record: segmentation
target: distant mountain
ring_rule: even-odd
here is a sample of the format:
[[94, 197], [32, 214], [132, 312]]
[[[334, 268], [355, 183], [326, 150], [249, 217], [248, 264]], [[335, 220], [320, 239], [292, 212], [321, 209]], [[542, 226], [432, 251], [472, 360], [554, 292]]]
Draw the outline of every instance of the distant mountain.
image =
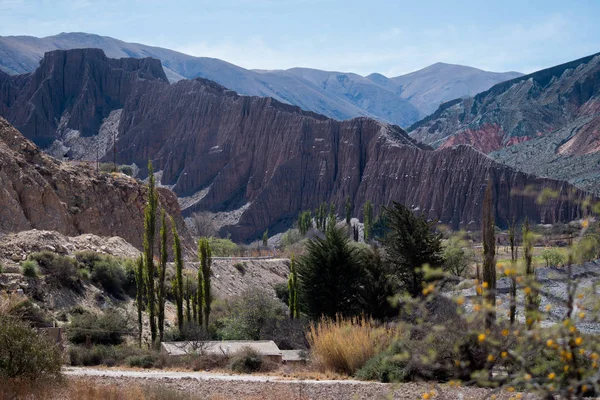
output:
[[412, 137], [438, 147], [449, 147], [459, 144], [469, 144], [503, 162], [534, 174], [567, 180], [589, 190], [600, 191], [600, 53], [498, 84], [488, 90], [468, 99], [458, 99], [442, 105], [435, 113], [410, 127], [409, 131]]
[[[205, 210], [228, 214], [220, 233], [238, 240], [256, 239], [267, 229], [275, 233], [290, 227], [300, 211], [315, 208], [324, 201], [333, 203], [339, 215], [343, 215], [347, 196], [354, 206], [353, 216], [359, 216], [366, 201], [373, 202], [376, 211], [395, 200], [453, 227], [478, 228], [483, 196], [488, 181], [493, 185], [497, 225], [505, 227], [510, 219], [528, 217], [535, 222], [568, 221], [582, 216], [582, 200], [589, 195], [561, 181], [537, 178], [501, 164], [468, 146], [435, 150], [412, 139], [399, 127], [363, 117], [340, 122], [266, 97], [241, 96], [214, 82], [201, 78], [168, 84], [157, 59], [108, 59], [98, 48], [48, 52], [34, 73], [15, 76], [0, 73], [0, 108], [9, 121], [26, 136], [56, 155], [95, 160], [98, 155], [108, 162], [115, 147], [117, 163], [138, 165], [144, 178], [147, 160], [152, 159], [160, 183], [171, 188], [178, 196], [184, 215]], [[561, 194], [544, 205], [537, 204], [535, 193], [545, 189]]]
[[136, 58], [152, 57], [161, 60], [169, 81], [175, 82], [184, 78], [190, 79], [201, 77], [212, 80], [241, 94], [269, 97], [340, 120], [361, 116], [366, 116], [407, 127], [432, 112], [443, 102], [458, 97], [466, 97], [487, 89], [494, 84], [522, 75], [515, 72], [495, 73], [462, 66], [439, 63], [407, 75], [391, 78], [378, 74], [373, 74], [366, 77], [351, 73], [333, 72], [302, 68], [268, 71], [248, 70], [218, 59], [202, 57], [194, 57], [171, 50], [134, 43], [127, 43], [113, 38], [83, 33], [62, 33], [55, 36], [40, 38], [25, 36], [0, 37], [0, 69], [10, 74], [20, 74], [30, 72], [36, 69], [45, 52], [58, 49], [91, 48], [101, 48], [109, 58], [131, 57]]

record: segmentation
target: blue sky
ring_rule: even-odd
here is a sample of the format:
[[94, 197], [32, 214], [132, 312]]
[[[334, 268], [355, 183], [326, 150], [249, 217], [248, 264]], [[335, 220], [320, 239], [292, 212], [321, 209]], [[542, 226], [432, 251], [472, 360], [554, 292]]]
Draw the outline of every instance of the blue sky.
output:
[[365, 75], [375, 71], [392, 76], [412, 71], [439, 61], [473, 66], [488, 70], [530, 72], [591, 54], [600, 51], [600, 0], [519, 0], [461, 0], [445, 1], [417, 0], [413, 1], [393, 0], [223, 0], [207, 1], [103, 0], [0, 0], [0, 35], [21, 35], [48, 36], [63, 32], [81, 31], [114, 37], [119, 39], [170, 48], [194, 55], [220, 58], [246, 68], [283, 69], [299, 66], [359, 73]]

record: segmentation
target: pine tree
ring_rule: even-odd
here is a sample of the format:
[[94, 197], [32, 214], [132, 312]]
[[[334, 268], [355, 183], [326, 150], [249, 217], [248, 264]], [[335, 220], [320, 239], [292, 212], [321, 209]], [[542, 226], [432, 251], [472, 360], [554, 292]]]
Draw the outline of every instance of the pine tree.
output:
[[291, 258], [290, 269], [290, 273], [288, 279], [288, 304], [290, 312], [290, 318], [294, 319], [298, 317], [297, 289], [297, 276], [295, 264], [295, 259], [293, 254]]
[[157, 195], [155, 187], [155, 180], [151, 160], [148, 164], [149, 175], [148, 196], [145, 212], [144, 227], [145, 231], [144, 238], [144, 253], [145, 269], [146, 291], [148, 303], [149, 319], [152, 343], [154, 346], [157, 336], [156, 305], [154, 278], [155, 280], [154, 247], [157, 201]]
[[364, 240], [366, 244], [370, 238], [373, 220], [373, 207], [370, 201], [367, 201], [364, 206], [363, 209], [363, 213], [364, 235]]
[[141, 348], [142, 342], [143, 318], [143, 308], [145, 292], [144, 265], [144, 260], [142, 255], [140, 255], [136, 262], [135, 281], [136, 279], [136, 300], [138, 320], [138, 343]]
[[166, 215], [165, 210], [161, 209], [161, 219], [160, 240], [159, 244], [160, 260], [158, 272], [158, 282], [157, 286], [158, 302], [158, 319], [159, 341], [162, 343], [164, 336], [165, 310], [166, 292], [165, 282], [168, 255], [167, 246], [167, 238]]
[[517, 285], [516, 278], [517, 264], [517, 260], [516, 231], [516, 225], [514, 219], [510, 225], [508, 233], [511, 253], [511, 260], [510, 287], [510, 311], [509, 313], [511, 326], [515, 323], [516, 319], [516, 303]]
[[180, 239], [177, 230], [173, 217], [170, 218], [173, 237], [173, 249], [175, 265], [175, 278], [173, 281], [173, 292], [175, 297], [177, 310], [178, 327], [180, 332], [183, 330], [184, 317], [183, 312], [183, 298], [184, 294], [183, 289], [183, 264]]
[[487, 186], [485, 193], [483, 203], [482, 228], [483, 254], [483, 278], [485, 294], [485, 300], [489, 309], [486, 313], [485, 324], [487, 329], [495, 322], [496, 316], [495, 310], [496, 296], [496, 290], [495, 245], [494, 216], [492, 198], [492, 184], [489, 180]]
[[423, 215], [416, 215], [404, 205], [395, 202], [392, 208], [383, 207], [387, 232], [383, 240], [386, 257], [386, 261], [389, 265], [392, 273], [410, 295], [415, 298], [421, 296], [425, 277], [421, 267], [428, 265], [432, 268], [439, 268], [443, 264], [441, 241], [442, 234], [434, 231], [436, 221], [428, 222]]
[[351, 222], [352, 212], [352, 204], [350, 200], [350, 196], [347, 196], [346, 198], [345, 209], [345, 216], [346, 224], [349, 226]]
[[198, 251], [200, 262], [199, 274], [201, 277], [202, 288], [198, 287], [198, 292], [202, 295], [203, 319], [203, 327], [205, 332], [208, 332], [208, 328], [210, 312], [211, 292], [210, 280], [212, 259], [211, 249], [207, 238], [201, 238], [198, 243]]

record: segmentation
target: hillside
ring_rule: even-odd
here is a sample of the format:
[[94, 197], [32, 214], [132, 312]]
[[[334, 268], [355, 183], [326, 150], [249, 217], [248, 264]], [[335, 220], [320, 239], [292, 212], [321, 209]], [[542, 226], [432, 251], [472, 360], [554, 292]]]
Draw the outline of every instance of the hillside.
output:
[[303, 68], [295, 68], [287, 70], [260, 71], [248, 70], [218, 59], [203, 57], [194, 57], [171, 50], [134, 43], [127, 43], [113, 38], [83, 33], [63, 33], [54, 36], [39, 38], [27, 36], [16, 36], [0, 37], [0, 69], [9, 74], [21, 74], [34, 71], [46, 52], [59, 49], [92, 48], [102, 49], [109, 58], [143, 58], [150, 57], [161, 60], [167, 77], [172, 82], [200, 77], [212, 80], [241, 94], [274, 98], [281, 101], [340, 120], [361, 116], [366, 116], [403, 126], [407, 126], [434, 111], [440, 103], [458, 97], [466, 97], [487, 89], [494, 84], [522, 75], [514, 72], [502, 73], [489, 72], [468, 67], [439, 63], [416, 72], [393, 78], [387, 78], [379, 74], [373, 74], [366, 77], [351, 73], [325, 71]]
[[[0, 233], [27, 231], [33, 229], [54, 231], [70, 236], [74, 236], [89, 233], [101, 236], [119, 236], [139, 249], [142, 249], [143, 223], [143, 212], [146, 194], [146, 187], [134, 179], [123, 174], [113, 174], [97, 173], [92, 166], [60, 162], [39, 150], [33, 143], [26, 139], [5, 120], [0, 118], [0, 204]], [[176, 197], [170, 190], [162, 188], [158, 190], [160, 203], [175, 220], [185, 243], [189, 243], [191, 239], [184, 224]]]
[[[7, 105], [9, 119], [28, 136], [46, 142], [48, 150], [59, 148], [74, 157], [95, 159], [95, 155], [79, 153], [81, 141], [97, 145], [101, 156], [112, 161], [112, 154], [99, 144], [102, 137], [117, 138], [117, 161], [122, 164], [136, 164], [144, 177], [148, 158], [152, 159], [162, 184], [171, 188], [179, 196], [185, 216], [195, 211], [231, 212], [236, 215], [220, 232], [237, 240], [254, 239], [268, 228], [274, 233], [289, 227], [301, 210], [316, 208], [322, 201], [333, 202], [341, 216], [347, 195], [354, 205], [353, 216], [359, 216], [367, 199], [378, 207], [398, 201], [454, 227], [478, 227], [484, 188], [489, 178], [493, 180], [498, 225], [505, 226], [509, 219], [527, 216], [534, 221], [549, 223], [577, 218], [581, 211], [577, 202], [587, 194], [578, 190], [567, 200], [570, 186], [563, 182], [536, 178], [497, 163], [472, 148], [462, 146], [434, 151], [410, 138], [401, 128], [363, 117], [341, 122], [267, 98], [241, 96], [213, 82], [204, 79], [186, 80], [169, 85], [164, 79], [139, 79], [140, 71], [125, 69], [106, 58], [98, 49], [49, 52], [35, 73], [5, 79], [5, 87], [14, 98]], [[535, 193], [545, 188], [558, 191], [563, 195], [543, 205], [537, 204]], [[61, 78], [66, 68], [77, 78], [66, 82]], [[119, 76], [119, 90], [115, 91], [108, 78]], [[143, 59], [138, 66], [143, 72], [152, 61]], [[100, 120], [100, 116], [106, 116], [96, 132], [92, 129]], [[54, 103], [39, 101], [50, 96]]]
[[468, 99], [451, 101], [440, 107], [435, 113], [410, 127], [409, 131], [411, 136], [437, 147], [448, 147], [460, 144], [469, 144], [502, 162], [534, 174], [567, 180], [589, 190], [600, 191], [600, 174], [597, 169], [600, 146], [600, 53], [493, 86], [488, 90]]

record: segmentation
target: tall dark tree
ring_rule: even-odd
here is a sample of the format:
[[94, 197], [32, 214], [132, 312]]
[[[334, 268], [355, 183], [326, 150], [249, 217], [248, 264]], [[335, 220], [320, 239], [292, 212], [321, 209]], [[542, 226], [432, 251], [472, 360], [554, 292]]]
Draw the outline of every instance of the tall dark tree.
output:
[[516, 280], [517, 262], [518, 257], [517, 252], [518, 248], [516, 238], [516, 224], [514, 218], [511, 224], [510, 223], [508, 234], [511, 254], [510, 275], [510, 309], [509, 313], [510, 321], [511, 325], [515, 323], [516, 319], [516, 306], [517, 284]]
[[330, 206], [330, 210], [328, 215], [326, 225], [327, 223], [327, 229], [331, 229], [335, 227], [337, 222], [337, 216], [335, 212], [335, 207], [333, 203], [331, 203]]
[[135, 277], [136, 283], [136, 301], [138, 321], [138, 343], [141, 348], [142, 342], [143, 318], [143, 313], [145, 292], [144, 261], [142, 254], [137, 258], [136, 265]]
[[151, 161], [148, 162], [149, 177], [147, 201], [145, 209], [144, 222], [144, 242], [143, 240], [145, 269], [146, 291], [148, 303], [149, 321], [151, 333], [152, 345], [156, 342], [157, 337], [156, 304], [156, 295], [154, 282], [155, 276], [154, 251], [154, 246], [156, 223], [156, 213], [158, 200], [155, 185], [155, 178]]
[[345, 208], [345, 220], [347, 225], [350, 226], [352, 214], [352, 204], [349, 196], [346, 197]]
[[263, 247], [267, 248], [268, 246], [268, 237], [269, 239], [268, 232], [268, 228], [263, 234], [262, 239]]
[[393, 207], [384, 207], [385, 220], [387, 225], [387, 232], [383, 240], [386, 256], [386, 262], [390, 265], [392, 274], [396, 277], [403, 288], [413, 297], [419, 297], [422, 293], [422, 287], [425, 279], [422, 267], [426, 264], [433, 268], [441, 267], [443, 261], [442, 256], [441, 233], [435, 232], [435, 222], [428, 222], [424, 216], [418, 216], [402, 204], [394, 202]]
[[523, 245], [525, 266], [526, 284], [525, 308], [526, 312], [526, 322], [528, 329], [531, 329], [537, 318], [538, 305], [537, 290], [535, 283], [535, 272], [532, 265], [533, 249], [533, 235], [528, 218], [526, 216], [523, 226]]
[[201, 238], [198, 243], [198, 251], [200, 262], [199, 272], [202, 276], [202, 288], [198, 287], [198, 292], [202, 294], [203, 324], [203, 328], [206, 333], [208, 330], [209, 319], [211, 307], [211, 282], [210, 282], [212, 258], [212, 254], [209, 242], [207, 238]]
[[181, 243], [173, 217], [170, 218], [173, 237], [173, 249], [175, 265], [175, 277], [173, 281], [173, 291], [176, 302], [178, 325], [180, 333], [183, 329], [184, 318], [183, 309], [184, 286], [183, 283], [183, 264], [181, 247]]
[[343, 229], [333, 228], [327, 230], [323, 239], [318, 237], [308, 240], [306, 247], [306, 254], [300, 258], [297, 267], [298, 291], [298, 302], [303, 312], [313, 319], [323, 316], [334, 318], [338, 313], [344, 315], [355, 315], [361, 311], [360, 300], [362, 270], [356, 249], [350, 245], [349, 240]]
[[290, 312], [290, 318], [293, 319], [298, 318], [298, 302], [297, 289], [298, 285], [297, 282], [297, 278], [296, 263], [293, 254], [291, 258], [290, 269], [290, 273], [288, 279], [288, 305]]
[[310, 211], [304, 211], [299, 214], [297, 225], [300, 232], [302, 236], [305, 236], [310, 229], [311, 229], [313, 225], [312, 220], [312, 216]]
[[162, 342], [164, 338], [165, 312], [166, 292], [166, 288], [165, 284], [168, 255], [167, 246], [167, 237], [166, 214], [164, 208], [161, 211], [161, 224], [159, 246], [159, 250], [160, 256], [158, 272], [157, 292], [158, 298], [158, 319], [159, 341]]
[[391, 304], [390, 300], [396, 293], [396, 289], [391, 278], [391, 272], [389, 267], [383, 258], [381, 250], [374, 246], [360, 252], [360, 257], [363, 270], [362, 285], [362, 292], [361, 292], [363, 312], [375, 319], [382, 320], [399, 315], [396, 307]]
[[367, 201], [363, 208], [363, 213], [364, 235], [364, 240], [366, 244], [371, 238], [371, 234], [374, 216], [373, 218], [373, 206], [370, 201]]
[[496, 255], [495, 239], [494, 211], [492, 197], [492, 186], [491, 181], [488, 181], [483, 201], [482, 230], [483, 252], [483, 275], [485, 302], [488, 308], [486, 312], [485, 323], [487, 329], [495, 322], [496, 316], [495, 310], [496, 296], [496, 266], [495, 253]]
[[186, 276], [185, 294], [186, 312], [186, 323], [190, 324], [192, 321], [192, 311], [190, 301], [191, 301], [192, 293], [191, 286], [189, 278], [189, 276]]

